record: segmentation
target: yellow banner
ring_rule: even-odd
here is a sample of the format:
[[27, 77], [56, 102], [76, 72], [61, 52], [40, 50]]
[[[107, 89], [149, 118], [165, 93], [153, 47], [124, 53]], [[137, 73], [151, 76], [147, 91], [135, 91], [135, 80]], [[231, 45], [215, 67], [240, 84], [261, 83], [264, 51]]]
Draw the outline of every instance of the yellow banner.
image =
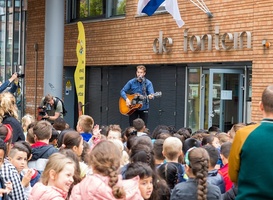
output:
[[84, 107], [81, 106], [85, 104], [85, 85], [86, 57], [86, 51], [85, 36], [84, 27], [82, 22], [78, 22], [77, 24], [79, 33], [77, 43], [76, 50], [78, 61], [76, 69], [74, 73], [74, 76], [76, 91], [78, 99], [79, 115], [84, 114]]

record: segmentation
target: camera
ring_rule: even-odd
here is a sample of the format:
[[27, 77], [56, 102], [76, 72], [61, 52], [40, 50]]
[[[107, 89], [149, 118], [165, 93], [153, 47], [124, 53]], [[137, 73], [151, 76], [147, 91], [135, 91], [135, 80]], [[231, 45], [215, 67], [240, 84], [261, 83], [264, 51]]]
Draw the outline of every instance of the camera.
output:
[[45, 116], [47, 114], [46, 111], [47, 110], [46, 106], [39, 106], [38, 109], [38, 115], [41, 116]]
[[17, 73], [17, 77], [20, 78], [24, 78], [25, 76], [25, 74], [23, 74], [16, 72]]

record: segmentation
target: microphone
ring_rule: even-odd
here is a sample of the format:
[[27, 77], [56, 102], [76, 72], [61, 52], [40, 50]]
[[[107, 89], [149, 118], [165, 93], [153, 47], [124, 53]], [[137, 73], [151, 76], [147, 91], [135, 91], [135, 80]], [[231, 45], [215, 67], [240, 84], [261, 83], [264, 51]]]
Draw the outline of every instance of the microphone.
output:
[[140, 76], [136, 79], [140, 82], [142, 82], [144, 79], [144, 77]]

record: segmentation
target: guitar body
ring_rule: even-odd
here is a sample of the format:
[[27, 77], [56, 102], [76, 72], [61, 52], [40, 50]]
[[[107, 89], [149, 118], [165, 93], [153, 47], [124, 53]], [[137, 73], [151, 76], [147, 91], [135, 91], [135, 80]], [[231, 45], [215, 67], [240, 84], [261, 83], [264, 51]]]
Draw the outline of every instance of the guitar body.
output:
[[[132, 114], [134, 112], [142, 107], [142, 103], [143, 101], [146, 97], [141, 96], [143, 95], [135, 94], [126, 94], [127, 98], [131, 101], [131, 105], [129, 108], [126, 104], [126, 101], [121, 97], [120, 96], [119, 103], [119, 107], [120, 113], [127, 116]], [[160, 97], [162, 96], [162, 92], [157, 92], [152, 95], [155, 97]]]
[[[139, 103], [133, 104], [129, 107], [126, 105], [126, 101], [121, 97], [120, 96], [119, 103], [119, 109], [121, 114], [126, 115], [130, 115], [134, 112], [142, 107], [142, 104], [137, 104]], [[126, 95], [128, 99], [132, 102], [132, 101], [135, 97], [137, 95], [133, 94], [128, 94]]]

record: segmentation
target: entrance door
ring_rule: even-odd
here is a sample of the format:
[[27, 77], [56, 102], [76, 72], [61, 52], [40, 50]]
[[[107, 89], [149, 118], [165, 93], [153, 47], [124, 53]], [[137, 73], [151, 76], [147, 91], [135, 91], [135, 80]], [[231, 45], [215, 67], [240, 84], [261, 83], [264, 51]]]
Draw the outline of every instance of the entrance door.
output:
[[[205, 91], [205, 102], [208, 102], [208, 106], [204, 106], [205, 111], [205, 115], [207, 115], [204, 120], [208, 127], [215, 126], [219, 127], [221, 131], [227, 132], [231, 128], [233, 124], [238, 123], [243, 121], [243, 88], [244, 90], [243, 83], [244, 71], [239, 69], [209, 69], [209, 84], [205, 84], [205, 89], [206, 91], [208, 88], [208, 96]], [[206, 87], [209, 86], [209, 88]]]

